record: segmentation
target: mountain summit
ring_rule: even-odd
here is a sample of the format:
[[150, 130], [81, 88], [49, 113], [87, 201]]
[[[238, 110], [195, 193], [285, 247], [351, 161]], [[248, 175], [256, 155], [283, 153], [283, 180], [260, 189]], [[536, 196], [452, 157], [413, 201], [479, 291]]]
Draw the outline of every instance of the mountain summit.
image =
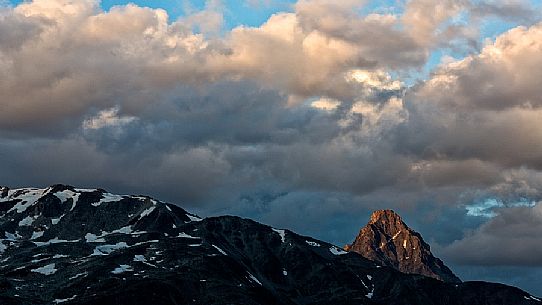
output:
[[380, 210], [374, 212], [371, 216], [370, 220], [366, 226], [362, 228], [352, 244], [345, 246], [345, 250], [358, 253], [370, 260], [374, 261], [386, 266], [391, 267], [405, 273], [415, 274], [419, 274], [441, 280], [447, 282], [458, 283], [462, 281], [440, 260], [431, 253], [429, 244], [425, 243], [421, 235], [410, 228], [406, 225], [398, 214], [391, 210]]

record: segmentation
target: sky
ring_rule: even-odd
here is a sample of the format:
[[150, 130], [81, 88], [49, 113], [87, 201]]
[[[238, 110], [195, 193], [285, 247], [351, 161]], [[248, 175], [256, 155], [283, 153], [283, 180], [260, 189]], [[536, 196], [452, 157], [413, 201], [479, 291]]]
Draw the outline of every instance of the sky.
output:
[[341, 245], [351, 242], [374, 209], [394, 209], [431, 244], [433, 251], [464, 280], [488, 280], [517, 286], [542, 297], [542, 3], [538, 0], [433, 0], [387, 1], [333, 0], [144, 1], [50, 0], [0, 2], [0, 184], [11, 187], [44, 186], [61, 183], [82, 187], [100, 187], [119, 194], [147, 194], [205, 216], [237, 215]]

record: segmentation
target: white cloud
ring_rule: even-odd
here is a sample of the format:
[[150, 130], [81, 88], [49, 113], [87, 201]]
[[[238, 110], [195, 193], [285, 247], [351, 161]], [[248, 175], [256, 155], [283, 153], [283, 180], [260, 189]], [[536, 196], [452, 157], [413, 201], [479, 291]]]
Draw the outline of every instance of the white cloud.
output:
[[108, 127], [119, 128], [134, 121], [138, 118], [131, 116], [119, 116], [119, 107], [115, 107], [105, 110], [101, 111], [94, 117], [87, 119], [83, 122], [83, 128], [88, 129], [100, 129]]
[[311, 105], [312, 107], [328, 111], [335, 110], [341, 103], [340, 101], [323, 97], [317, 100], [312, 102]]

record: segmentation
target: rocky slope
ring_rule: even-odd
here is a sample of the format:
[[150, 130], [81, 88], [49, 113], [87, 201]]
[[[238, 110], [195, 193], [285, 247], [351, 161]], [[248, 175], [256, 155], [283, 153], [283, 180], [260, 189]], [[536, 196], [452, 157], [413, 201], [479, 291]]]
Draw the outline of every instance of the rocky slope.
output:
[[391, 210], [380, 210], [373, 213], [367, 225], [362, 228], [352, 244], [345, 246], [345, 250], [358, 253], [367, 258], [383, 265], [391, 267], [405, 273], [415, 274], [419, 274], [438, 279], [443, 281], [455, 283], [461, 282], [459, 278], [439, 259], [434, 256], [430, 251], [430, 247], [423, 239], [420, 234], [414, 231], [405, 224], [400, 216]]
[[452, 284], [418, 275], [408, 275], [368, 260], [355, 253], [348, 253], [330, 244], [284, 230], [277, 229], [248, 220], [235, 217], [218, 217], [202, 219], [174, 205], [166, 204], [145, 196], [121, 196], [110, 194], [102, 190], [85, 190], [56, 184], [46, 189], [0, 189], [0, 305], [19, 304], [112, 304], [263, 304], [328, 304], [335, 301], [344, 304], [470, 304], [542, 304], [538, 299], [519, 289], [503, 285], [475, 282]]

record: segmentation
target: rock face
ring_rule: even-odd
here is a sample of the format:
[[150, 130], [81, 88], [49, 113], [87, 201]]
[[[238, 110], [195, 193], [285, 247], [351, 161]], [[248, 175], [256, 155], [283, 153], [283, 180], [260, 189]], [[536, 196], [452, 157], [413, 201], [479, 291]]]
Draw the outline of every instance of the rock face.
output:
[[414, 274], [418, 274], [453, 283], [460, 283], [461, 281], [441, 260], [437, 258], [431, 253], [429, 244], [425, 243], [420, 234], [412, 230], [406, 225], [398, 214], [391, 210], [380, 210], [373, 213], [368, 224], [360, 230], [359, 234], [351, 245], [345, 246], [345, 250], [358, 253], [370, 260], [374, 261], [378, 263], [398, 270], [404, 273]]
[[246, 219], [235, 217], [217, 217], [202, 219], [174, 205], [164, 203], [145, 196], [118, 196], [99, 189], [78, 189], [68, 186], [57, 185], [44, 189], [11, 189], [0, 200], [0, 305], [98, 304], [103, 305], [129, 304], [134, 305], [208, 304], [267, 305], [349, 304], [394, 305], [466, 305], [508, 304], [523, 305], [542, 304], [539, 299], [519, 289], [499, 284], [472, 282], [453, 284], [418, 275], [408, 275], [387, 267], [382, 267], [356, 253], [348, 253], [333, 245], [284, 230], [277, 229]]

